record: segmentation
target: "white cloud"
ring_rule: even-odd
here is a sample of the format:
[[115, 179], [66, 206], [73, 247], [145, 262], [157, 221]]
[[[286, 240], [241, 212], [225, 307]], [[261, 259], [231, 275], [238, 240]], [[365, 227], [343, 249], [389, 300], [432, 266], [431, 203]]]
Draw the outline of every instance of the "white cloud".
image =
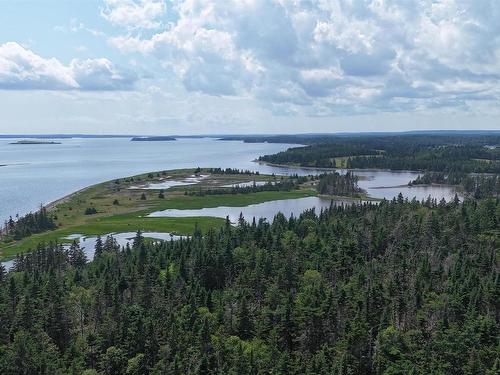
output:
[[83, 60], [77, 59], [73, 59], [70, 64], [70, 68], [74, 78], [78, 83], [81, 90], [125, 90], [130, 89], [136, 79], [135, 75], [129, 72], [120, 71], [107, 59], [102, 58], [98, 59], [89, 59]]
[[101, 12], [103, 18], [115, 25], [126, 27], [130, 29], [137, 29], [141, 28], [148, 29], [155, 29], [161, 26], [161, 21], [158, 19], [166, 12], [166, 3], [162, 0], [104, 0], [105, 5]]
[[317, 0], [234, 0], [220, 1], [200, 0], [172, 1], [172, 21], [148, 38], [136, 31], [108, 39], [110, 43], [125, 53], [134, 51], [157, 58], [163, 66], [175, 72], [187, 90], [213, 95], [254, 97], [280, 114], [286, 113], [314, 115], [351, 114], [392, 111], [397, 112], [440, 107], [459, 107], [467, 111], [478, 102], [493, 103], [500, 101], [500, 2], [493, 0], [477, 2], [473, 0], [402, 1], [392, 0]]
[[75, 89], [79, 87], [77, 82], [72, 75], [70, 69], [62, 64], [56, 58], [45, 59], [37, 55], [31, 51], [14, 42], [8, 42], [0, 46], [0, 87], [10, 89], [30, 89], [28, 88], [39, 89], [47, 88], [56, 89]]
[[133, 74], [118, 70], [109, 60], [103, 58], [82, 60], [74, 58], [67, 67], [55, 58], [44, 58], [14, 42], [8, 42], [0, 46], [0, 89], [18, 90], [124, 90], [132, 88], [137, 78]]

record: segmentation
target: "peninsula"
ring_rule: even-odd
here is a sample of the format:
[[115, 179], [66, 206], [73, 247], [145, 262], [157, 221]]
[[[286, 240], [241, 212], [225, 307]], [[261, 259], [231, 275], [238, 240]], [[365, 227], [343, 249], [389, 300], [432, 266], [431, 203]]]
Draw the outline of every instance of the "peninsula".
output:
[[176, 138], [169, 136], [147, 136], [143, 137], [134, 137], [130, 140], [133, 141], [175, 141], [176, 139]]
[[40, 140], [18, 140], [20, 141], [12, 142], [9, 144], [18, 145], [30, 145], [49, 144], [61, 144], [61, 142], [52, 141]]

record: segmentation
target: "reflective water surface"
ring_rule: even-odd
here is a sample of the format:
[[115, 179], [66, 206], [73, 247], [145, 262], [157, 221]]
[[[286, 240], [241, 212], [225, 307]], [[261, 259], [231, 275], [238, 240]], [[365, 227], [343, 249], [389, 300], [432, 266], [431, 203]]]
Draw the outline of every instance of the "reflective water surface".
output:
[[328, 208], [332, 204], [352, 204], [352, 201], [333, 200], [317, 197], [304, 197], [306, 198], [288, 199], [271, 201], [240, 207], [230, 207], [222, 206], [210, 208], [194, 209], [169, 209], [151, 213], [148, 217], [204, 217], [208, 216], [213, 217], [229, 218], [232, 223], [236, 223], [241, 213], [247, 221], [251, 221], [254, 217], [258, 220], [260, 218], [264, 218], [271, 222], [277, 213], [281, 212], [288, 218], [292, 215], [296, 217], [305, 210], [313, 208], [318, 212], [322, 209]]

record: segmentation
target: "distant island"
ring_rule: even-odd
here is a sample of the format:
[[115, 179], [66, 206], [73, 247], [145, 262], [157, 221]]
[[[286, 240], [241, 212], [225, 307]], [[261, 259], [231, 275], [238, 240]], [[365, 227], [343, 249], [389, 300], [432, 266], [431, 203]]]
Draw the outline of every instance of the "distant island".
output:
[[143, 137], [135, 137], [131, 138], [131, 141], [175, 141], [176, 139], [176, 138], [169, 136], [147, 136]]
[[29, 145], [48, 144], [61, 144], [61, 142], [52, 141], [38, 140], [18, 140], [20, 141], [12, 142], [9, 144], [22, 145]]

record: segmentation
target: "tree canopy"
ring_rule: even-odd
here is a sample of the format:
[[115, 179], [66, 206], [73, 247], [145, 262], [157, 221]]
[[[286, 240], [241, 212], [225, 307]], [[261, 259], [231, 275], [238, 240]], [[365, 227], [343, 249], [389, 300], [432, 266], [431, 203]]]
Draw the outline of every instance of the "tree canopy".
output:
[[112, 239], [98, 240], [95, 260], [86, 264], [77, 243], [69, 251], [56, 244], [40, 245], [33, 253], [19, 258], [12, 273], [0, 272], [0, 374], [451, 374], [497, 374], [499, 369], [499, 303], [498, 253], [500, 246], [500, 203], [499, 199], [469, 200], [464, 202], [406, 201], [401, 197], [390, 202], [336, 207], [320, 212], [306, 211], [300, 217], [288, 219], [278, 213], [273, 222], [240, 220], [237, 226], [227, 225], [218, 231], [201, 232], [197, 229], [190, 238], [177, 241], [147, 242], [139, 232], [131, 246], [119, 249]]

